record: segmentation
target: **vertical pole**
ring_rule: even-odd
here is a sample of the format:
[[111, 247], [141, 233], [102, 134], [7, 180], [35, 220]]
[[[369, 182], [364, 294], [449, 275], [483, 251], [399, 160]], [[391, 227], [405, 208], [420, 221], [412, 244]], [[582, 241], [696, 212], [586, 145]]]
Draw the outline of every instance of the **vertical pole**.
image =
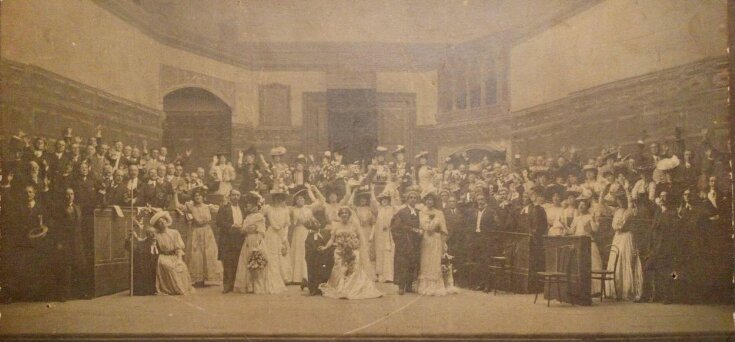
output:
[[133, 194], [134, 190], [132, 188], [130, 191], [130, 199], [131, 203], [130, 208], [131, 230], [130, 245], [130, 290], [129, 292], [130, 296], [133, 296], [134, 282], [134, 244], [137, 239], [133, 236], [132, 232], [134, 232], [135, 218], [133, 198]]

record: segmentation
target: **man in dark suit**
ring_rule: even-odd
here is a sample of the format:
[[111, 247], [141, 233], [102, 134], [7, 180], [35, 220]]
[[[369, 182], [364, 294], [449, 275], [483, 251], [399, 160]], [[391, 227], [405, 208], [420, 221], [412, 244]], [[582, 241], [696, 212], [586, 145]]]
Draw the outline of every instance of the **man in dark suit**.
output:
[[406, 292], [413, 292], [412, 285], [416, 278], [420, 260], [420, 243], [422, 235], [419, 219], [419, 211], [416, 207], [419, 197], [419, 192], [417, 188], [412, 187], [407, 189], [406, 194], [406, 205], [399, 210], [392, 219], [391, 224], [391, 233], [393, 237], [395, 245], [394, 268], [396, 284], [399, 286], [399, 295], [403, 295]]
[[489, 291], [486, 267], [489, 264], [493, 249], [491, 242], [490, 232], [497, 230], [496, 215], [494, 211], [488, 204], [486, 194], [482, 193], [478, 193], [475, 197], [476, 208], [468, 210], [466, 217], [466, 227], [464, 240], [465, 251], [467, 254], [466, 262], [474, 264], [472, 268], [467, 270], [471, 275], [472, 283], [467, 285], [477, 290]]
[[[543, 247], [543, 236], [547, 235], [548, 227], [548, 223], [546, 213], [541, 204], [544, 201], [542, 195], [532, 192], [523, 194], [523, 206], [516, 216], [515, 225], [518, 232], [531, 235], [531, 244], [530, 248], [531, 268], [529, 272], [534, 280], [537, 272], [543, 271], [545, 268], [545, 257]], [[532, 289], [538, 290], [538, 281], [532, 280], [533, 285]]]
[[170, 184], [159, 177], [157, 169], [153, 168], [148, 171], [148, 182], [142, 187], [140, 195], [139, 205], [150, 205], [156, 208], [168, 208], [172, 197], [173, 191]]
[[56, 181], [61, 174], [65, 171], [66, 165], [70, 163], [70, 160], [67, 152], [66, 151], [66, 142], [60, 139], [56, 141], [55, 146], [55, 151], [47, 157], [48, 166], [48, 170], [47, 177], [52, 180], [52, 182]]
[[669, 274], [671, 273], [674, 262], [673, 257], [677, 247], [677, 233], [678, 220], [676, 209], [671, 206], [671, 202], [666, 192], [662, 192], [660, 196], [660, 204], [655, 212], [648, 244], [647, 253], [643, 257], [643, 289], [641, 298], [635, 302], [645, 302], [662, 299], [665, 304], [671, 303], [673, 296], [673, 281]]
[[447, 240], [448, 254], [455, 256], [455, 265], [461, 265], [465, 259], [465, 254], [462, 247], [463, 243], [462, 236], [466, 226], [466, 219], [464, 211], [458, 208], [458, 201], [456, 197], [450, 195], [446, 200], [444, 212], [448, 234]]
[[82, 214], [81, 209], [75, 202], [75, 196], [73, 188], [66, 188], [64, 202], [56, 204], [52, 213], [52, 225], [48, 236], [56, 245], [56, 260], [55, 275], [58, 299], [62, 300], [81, 297], [86, 286], [84, 276], [88, 264], [85, 255], [82, 231]]
[[[99, 198], [95, 190], [95, 182], [90, 171], [90, 167], [86, 162], [82, 162], [79, 166], [78, 174], [73, 184], [74, 197], [81, 210], [82, 216], [82, 221], [83, 247], [87, 260], [93, 260], [94, 256], [94, 252], [93, 248], [94, 242], [94, 232], [93, 219], [95, 207]], [[91, 262], [82, 273], [85, 280], [81, 283], [89, 285], [85, 290], [86, 296], [91, 296], [92, 289], [91, 287], [92, 267]]]
[[238, 178], [240, 179], [240, 189], [241, 193], [247, 193], [256, 189], [256, 181], [260, 176], [260, 167], [256, 160], [256, 149], [252, 146], [245, 151], [238, 152], [238, 160], [236, 166], [236, 170], [238, 174]]
[[221, 207], [217, 214], [216, 222], [219, 229], [218, 254], [218, 259], [221, 260], [223, 267], [223, 293], [227, 293], [232, 291], [234, 287], [235, 277], [241, 250], [245, 237], [241, 230], [242, 224], [244, 217], [242, 208], [240, 204], [241, 193], [238, 190], [232, 189], [229, 196], [229, 203]]
[[319, 284], [328, 282], [334, 261], [333, 258], [334, 248], [329, 248], [325, 249], [319, 248], [326, 245], [330, 239], [331, 235], [329, 230], [321, 227], [321, 224], [317, 222], [312, 222], [312, 224], [306, 226], [309, 230], [305, 243], [305, 256], [307, 264], [308, 283], [309, 295], [317, 295], [322, 293], [318, 288]]

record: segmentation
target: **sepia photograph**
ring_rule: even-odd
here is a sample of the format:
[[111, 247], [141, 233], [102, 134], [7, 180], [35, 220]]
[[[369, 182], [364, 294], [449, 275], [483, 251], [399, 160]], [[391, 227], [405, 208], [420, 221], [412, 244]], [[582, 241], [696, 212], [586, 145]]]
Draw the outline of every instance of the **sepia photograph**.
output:
[[735, 1], [721, 0], [0, 0], [0, 340], [419, 340], [674, 341], [735, 339], [735, 235], [732, 168], [735, 86], [731, 75], [735, 65]]

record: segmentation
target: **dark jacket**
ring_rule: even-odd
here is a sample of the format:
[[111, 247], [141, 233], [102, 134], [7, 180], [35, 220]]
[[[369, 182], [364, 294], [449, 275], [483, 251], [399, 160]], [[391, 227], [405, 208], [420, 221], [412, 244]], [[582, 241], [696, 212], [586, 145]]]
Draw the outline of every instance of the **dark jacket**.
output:
[[[216, 223], [219, 229], [218, 251], [219, 251], [218, 259], [221, 261], [226, 254], [235, 254], [239, 255], [245, 238], [245, 235], [238, 230], [232, 228], [233, 222], [232, 211], [232, 207], [229, 203], [219, 208], [216, 218]], [[240, 208], [242, 213], [243, 219], [247, 216], [244, 209]]]

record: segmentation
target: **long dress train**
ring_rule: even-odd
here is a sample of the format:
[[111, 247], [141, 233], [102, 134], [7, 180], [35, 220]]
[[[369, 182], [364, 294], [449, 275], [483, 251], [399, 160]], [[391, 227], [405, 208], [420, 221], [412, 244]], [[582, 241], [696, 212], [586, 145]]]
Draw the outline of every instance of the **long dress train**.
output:
[[375, 269], [379, 282], [392, 282], [394, 279], [394, 258], [395, 244], [393, 240], [390, 228], [390, 224], [396, 210], [394, 206], [381, 206], [378, 211], [375, 227], [374, 241], [375, 249]]
[[265, 233], [265, 247], [268, 264], [266, 268], [266, 277], [270, 288], [278, 291], [285, 290], [285, 283], [291, 282], [291, 266], [288, 254], [284, 255], [281, 250], [284, 246], [288, 249], [288, 243], [287, 239], [290, 222], [290, 215], [288, 207], [274, 207], [266, 205], [263, 210], [266, 221], [267, 229]]
[[[320, 285], [319, 287], [325, 297], [341, 299], [362, 299], [377, 298], [383, 295], [375, 286], [374, 282], [368, 275], [365, 270], [366, 264], [362, 257], [363, 253], [358, 250], [352, 250], [354, 258], [349, 266], [342, 257], [343, 251], [341, 246], [337, 245], [335, 249], [334, 260], [334, 265], [328, 282]], [[332, 222], [332, 233], [335, 239], [341, 234], [349, 235], [355, 238], [361, 239], [365, 238], [355, 223], [344, 224], [340, 222]], [[364, 245], [361, 243], [359, 249], [362, 249]]]
[[283, 288], [279, 287], [271, 288], [266, 278], [267, 274], [266, 269], [252, 270], [248, 268], [248, 262], [251, 254], [257, 250], [266, 255], [265, 234], [266, 230], [265, 221], [265, 217], [260, 213], [251, 213], [244, 219], [242, 228], [247, 234], [240, 253], [233, 291], [237, 293], [246, 293], [265, 294], [282, 292]]
[[[643, 281], [642, 276], [642, 265], [639, 257], [637, 253], [633, 239], [633, 234], [627, 225], [630, 219], [635, 216], [634, 208], [624, 209], [618, 208], [613, 216], [612, 227], [615, 232], [612, 245], [617, 247], [619, 252], [615, 276], [617, 285], [617, 290], [612, 282], [606, 282], [606, 294], [610, 296], [616, 295], [625, 300], [636, 300], [641, 298]], [[606, 270], [613, 271], [615, 267], [615, 253], [610, 253]]]
[[442, 296], [447, 294], [441, 267], [441, 259], [444, 252], [444, 238], [448, 232], [446, 226], [446, 222], [442, 211], [435, 209], [425, 209], [420, 212], [419, 216], [421, 228], [424, 232], [421, 240], [420, 263], [417, 291], [420, 295]]

